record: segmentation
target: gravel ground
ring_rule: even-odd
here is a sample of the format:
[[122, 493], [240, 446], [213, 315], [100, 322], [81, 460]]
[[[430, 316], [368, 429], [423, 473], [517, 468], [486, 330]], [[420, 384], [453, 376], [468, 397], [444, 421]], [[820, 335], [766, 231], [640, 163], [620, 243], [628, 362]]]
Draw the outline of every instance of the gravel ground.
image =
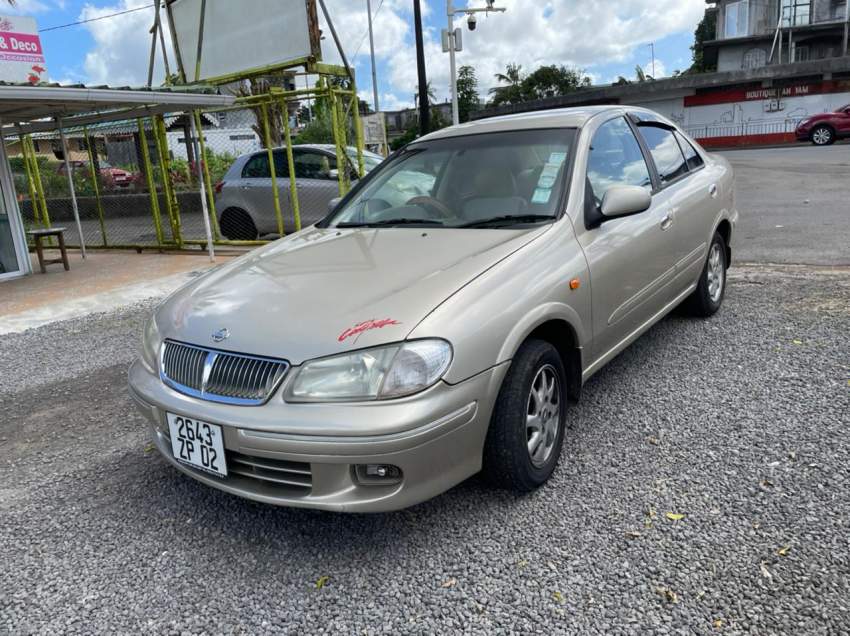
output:
[[536, 493], [522, 497], [488, 489], [474, 478], [428, 503], [391, 515], [352, 516], [268, 507], [223, 494], [182, 476], [148, 447], [148, 435], [127, 394], [124, 373], [136, 347], [146, 306], [3, 337], [0, 365], [2, 412], [0, 439], [0, 633], [185, 632], [440, 633], [451, 632], [840, 634], [850, 625], [850, 441], [850, 277], [847, 270], [744, 267], [732, 270], [725, 308], [708, 322], [670, 316], [588, 382], [581, 404], [573, 408], [562, 461], [552, 481]]

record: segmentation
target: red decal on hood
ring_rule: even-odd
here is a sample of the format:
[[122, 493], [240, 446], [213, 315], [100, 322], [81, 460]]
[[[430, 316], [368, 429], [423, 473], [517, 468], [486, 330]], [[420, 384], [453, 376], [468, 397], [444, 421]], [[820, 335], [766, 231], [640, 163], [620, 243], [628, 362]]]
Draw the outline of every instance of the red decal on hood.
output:
[[381, 320], [372, 319], [359, 323], [352, 327], [342, 332], [338, 337], [338, 341], [342, 342], [350, 337], [358, 336], [364, 332], [370, 330], [382, 328], [386, 326], [399, 325], [401, 323], [393, 319], [386, 318]]

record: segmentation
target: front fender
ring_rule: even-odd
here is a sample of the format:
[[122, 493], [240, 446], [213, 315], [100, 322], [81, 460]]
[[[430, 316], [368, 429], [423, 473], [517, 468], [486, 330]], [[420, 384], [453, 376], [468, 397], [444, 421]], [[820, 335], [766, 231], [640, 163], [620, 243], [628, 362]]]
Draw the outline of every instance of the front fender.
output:
[[[441, 337], [447, 339], [453, 346], [454, 358], [445, 376], [447, 382], [456, 383], [511, 359], [520, 345], [536, 327], [550, 320], [561, 320], [569, 323], [579, 347], [586, 345], [591, 337], [591, 304], [590, 279], [585, 257], [577, 243], [569, 219], [563, 218], [541, 237], [525, 246], [489, 270], [444, 301], [411, 332], [409, 338]], [[569, 282], [574, 279], [579, 279], [578, 289], [572, 289]]]

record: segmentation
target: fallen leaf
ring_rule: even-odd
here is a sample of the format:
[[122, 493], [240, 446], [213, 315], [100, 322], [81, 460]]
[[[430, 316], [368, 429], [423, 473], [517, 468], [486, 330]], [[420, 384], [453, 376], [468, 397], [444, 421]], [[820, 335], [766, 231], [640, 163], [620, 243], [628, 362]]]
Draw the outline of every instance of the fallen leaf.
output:
[[774, 486], [774, 483], [768, 479], [767, 480], [766, 478], [761, 480], [760, 485], [766, 488]]
[[722, 628], [724, 623], [723, 619], [719, 618], [718, 618], [713, 621], [713, 625], [716, 629], [720, 629]]
[[804, 342], [798, 339], [794, 339], [793, 341], [792, 339], [793, 344], [798, 345], [802, 345], [803, 343]]
[[664, 587], [656, 588], [657, 593], [663, 597], [666, 601], [672, 604], [678, 603], [678, 595], [674, 591]]
[[624, 535], [628, 538], [635, 539], [641, 537], [641, 533], [638, 531], [627, 531]]
[[677, 521], [682, 520], [685, 516], [684, 514], [669, 512], [665, 513], [665, 515], [669, 520], [673, 521]]
[[777, 550], [777, 554], [780, 556], [786, 556], [789, 552], [791, 550], [791, 546], [790, 545], [786, 545]]
[[565, 603], [565, 599], [563, 595], [560, 591], [556, 591], [553, 593], [553, 597], [557, 602], [562, 604]]
[[143, 453], [148, 453], [154, 450], [156, 445], [152, 443], [148, 443], [143, 449]]
[[528, 565], [528, 561], [523, 559], [517, 562], [517, 565], [519, 568], [523, 568], [527, 566]]
[[647, 439], [648, 442], [654, 445], [658, 445], [660, 441], [657, 437], [653, 436], [649, 436]]
[[760, 569], [762, 576], [763, 576], [768, 579], [772, 579], [774, 577], [766, 566], [764, 562], [763, 561], [760, 565]]
[[457, 584], [457, 580], [454, 578], [450, 578], [448, 579], [442, 583], [441, 587], [444, 588], [449, 588], [453, 587]]
[[557, 572], [557, 567], [552, 561], [548, 561], [547, 564], [548, 567], [552, 570], [556, 572]]
[[322, 589], [329, 581], [330, 576], [324, 575], [323, 574], [316, 582], [316, 589]]

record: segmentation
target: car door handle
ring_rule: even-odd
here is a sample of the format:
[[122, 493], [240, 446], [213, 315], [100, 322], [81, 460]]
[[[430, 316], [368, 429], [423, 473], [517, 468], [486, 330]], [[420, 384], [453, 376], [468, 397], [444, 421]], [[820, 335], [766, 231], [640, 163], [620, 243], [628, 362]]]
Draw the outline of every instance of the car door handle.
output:
[[661, 230], [664, 231], [668, 230], [672, 226], [674, 218], [672, 211], [668, 211], [666, 215], [662, 221], [660, 225]]
[[716, 184], [711, 184], [709, 187], [709, 193], [712, 198], [716, 198], [717, 197], [718, 189]]

